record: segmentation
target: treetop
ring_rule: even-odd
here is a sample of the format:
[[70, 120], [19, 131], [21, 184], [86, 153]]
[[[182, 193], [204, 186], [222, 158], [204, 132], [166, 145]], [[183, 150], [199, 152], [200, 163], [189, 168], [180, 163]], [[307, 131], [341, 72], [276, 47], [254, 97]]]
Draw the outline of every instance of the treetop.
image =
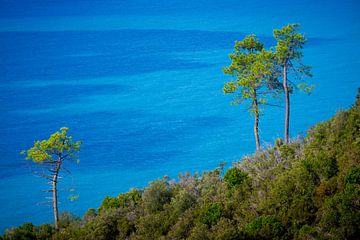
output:
[[263, 43], [261, 43], [255, 34], [249, 34], [251, 35], [247, 35], [242, 41], [236, 41], [235, 44], [235, 50], [242, 52], [247, 51], [250, 53], [262, 50], [264, 46]]
[[37, 163], [41, 163], [47, 160], [50, 161], [54, 161], [59, 159], [62, 160], [66, 158], [71, 159], [75, 161], [78, 159], [76, 155], [80, 149], [81, 141], [73, 141], [72, 136], [67, 135], [69, 128], [63, 126], [60, 130], [50, 135], [49, 139], [45, 140], [37, 141], [34, 142], [34, 146], [27, 150], [22, 151], [21, 154], [26, 155], [26, 160], [31, 160]]
[[306, 42], [307, 41], [304, 35], [299, 32], [300, 24], [290, 24], [280, 29], [276, 29], [272, 32], [274, 36], [277, 41], [276, 52], [277, 59], [281, 62], [286, 62], [292, 60], [299, 60], [302, 56], [301, 50]]

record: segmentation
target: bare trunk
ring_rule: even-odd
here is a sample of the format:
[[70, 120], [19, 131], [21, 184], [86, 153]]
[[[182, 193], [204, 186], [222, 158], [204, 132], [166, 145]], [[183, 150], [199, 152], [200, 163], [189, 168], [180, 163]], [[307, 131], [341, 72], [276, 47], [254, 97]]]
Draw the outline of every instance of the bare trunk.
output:
[[255, 120], [254, 123], [254, 133], [256, 144], [256, 151], [259, 151], [260, 149], [260, 143], [258, 131], [259, 119], [259, 112], [257, 99], [256, 92], [256, 90], [253, 95], [253, 104]]
[[58, 208], [57, 193], [57, 181], [60, 168], [61, 164], [61, 159], [59, 159], [57, 163], [56, 169], [53, 176], [53, 190], [52, 188], [53, 196], [53, 201], [54, 217], [54, 221], [55, 229], [58, 230], [59, 228]]
[[288, 144], [289, 142], [289, 127], [290, 109], [290, 99], [288, 86], [287, 79], [287, 68], [286, 63], [283, 68], [283, 85], [285, 96], [285, 123], [284, 136], [285, 144]]

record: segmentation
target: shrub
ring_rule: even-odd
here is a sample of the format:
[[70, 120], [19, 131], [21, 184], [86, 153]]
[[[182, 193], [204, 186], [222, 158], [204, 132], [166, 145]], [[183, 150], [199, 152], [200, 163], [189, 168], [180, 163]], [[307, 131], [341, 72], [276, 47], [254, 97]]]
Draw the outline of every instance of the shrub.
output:
[[223, 208], [218, 203], [215, 203], [206, 205], [202, 215], [201, 222], [209, 226], [214, 225], [216, 224], [222, 215], [223, 211]]
[[81, 219], [72, 213], [70, 212], [61, 212], [59, 216], [59, 228], [64, 228], [68, 227], [71, 223], [75, 222], [79, 222], [80, 220]]
[[284, 234], [285, 230], [285, 229], [282, 223], [271, 216], [260, 216], [255, 219], [251, 222], [245, 227], [245, 232], [248, 238], [253, 239], [280, 239], [280, 237]]
[[141, 236], [145, 239], [159, 239], [162, 235], [166, 235], [169, 230], [171, 226], [171, 224], [169, 221], [168, 215], [163, 213], [164, 212], [157, 212], [159, 213], [154, 213], [149, 215], [141, 216], [136, 225], [136, 229], [137, 229], [136, 233]]
[[194, 196], [185, 189], [182, 189], [175, 195], [171, 202], [171, 205], [173, 209], [174, 214], [177, 215], [182, 215], [186, 210], [190, 208], [195, 204], [196, 200]]
[[119, 209], [111, 209], [104, 211], [100, 214], [92, 221], [86, 224], [84, 228], [84, 231], [85, 235], [81, 237], [84, 239], [108, 240], [115, 239], [119, 233], [118, 226], [118, 222], [121, 217], [123, 217], [123, 212]]
[[218, 240], [238, 240], [240, 237], [236, 227], [236, 223], [231, 221], [231, 220], [225, 218], [221, 218], [216, 225], [212, 228], [211, 239]]
[[10, 240], [14, 239], [19, 240], [29, 240], [36, 239], [36, 227], [31, 223], [28, 222], [16, 228], [12, 228], [12, 229], [6, 231], [6, 233], [4, 237], [5, 240]]
[[158, 180], [150, 183], [150, 186], [145, 189], [142, 196], [144, 207], [145, 210], [151, 213], [157, 212], [162, 210], [164, 204], [170, 202], [171, 196], [171, 194], [169, 186], [167, 182], [163, 179], [164, 180]]
[[295, 239], [300, 240], [307, 240], [316, 239], [320, 239], [320, 238], [316, 229], [315, 228], [310, 226], [306, 224], [300, 230]]
[[329, 198], [327, 198], [322, 209], [320, 211], [320, 226], [324, 233], [328, 233], [334, 236], [338, 239], [356, 239], [356, 237], [360, 235], [360, 229], [359, 225], [360, 219], [360, 203], [359, 199], [360, 193], [360, 188], [358, 185], [354, 185], [348, 184], [344, 191], [340, 192]]
[[91, 222], [97, 215], [97, 211], [93, 208], [92, 208], [88, 209], [88, 210], [83, 217], [82, 221], [86, 224], [87, 222]]
[[188, 239], [191, 240], [206, 240], [210, 239], [209, 236], [209, 230], [206, 225], [199, 223], [191, 230], [191, 233]]
[[121, 201], [116, 197], [114, 197], [106, 196], [103, 201], [99, 209], [99, 212], [107, 210], [113, 208], [119, 208], [121, 204]]
[[225, 173], [224, 180], [228, 188], [231, 189], [242, 184], [246, 179], [247, 178], [247, 174], [240, 169], [235, 167], [231, 168]]
[[55, 231], [53, 226], [49, 224], [45, 224], [38, 226], [38, 227], [33, 224], [28, 222], [16, 228], [8, 229], [3, 237], [0, 236], [0, 239], [9, 240], [30, 240], [34, 239], [41, 240], [51, 239]]
[[355, 168], [350, 171], [345, 178], [345, 183], [348, 184], [360, 184], [360, 166], [359, 166]]

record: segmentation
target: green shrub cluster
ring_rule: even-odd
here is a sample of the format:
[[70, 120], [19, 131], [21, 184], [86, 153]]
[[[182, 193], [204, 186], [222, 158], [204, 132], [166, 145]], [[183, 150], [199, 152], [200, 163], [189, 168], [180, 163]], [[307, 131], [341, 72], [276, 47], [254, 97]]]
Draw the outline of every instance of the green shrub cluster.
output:
[[311, 239], [358, 239], [360, 234], [360, 105], [359, 99], [350, 110], [340, 112], [330, 120], [319, 124], [309, 129], [307, 137], [294, 140], [289, 144], [284, 145], [280, 140], [274, 147], [250, 156], [246, 156], [224, 173], [222, 166], [201, 175], [182, 174], [176, 182], [166, 178], [151, 182], [149, 186], [140, 190], [134, 189], [117, 197], [106, 197], [99, 209], [91, 209], [80, 219], [68, 213], [60, 216], [60, 230], [56, 232], [51, 225], [34, 226], [30, 223], [8, 230], [1, 239], [176, 239]]

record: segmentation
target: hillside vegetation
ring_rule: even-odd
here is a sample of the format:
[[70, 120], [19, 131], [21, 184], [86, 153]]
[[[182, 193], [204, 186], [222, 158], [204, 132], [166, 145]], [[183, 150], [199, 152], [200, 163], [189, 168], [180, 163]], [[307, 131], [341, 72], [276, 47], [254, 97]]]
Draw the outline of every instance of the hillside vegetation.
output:
[[250, 156], [246, 156], [225, 172], [222, 166], [210, 172], [206, 172], [201, 175], [181, 174], [176, 182], [165, 177], [152, 182], [144, 189], [133, 189], [116, 197], [106, 197], [98, 209], [90, 209], [81, 219], [69, 213], [61, 213], [59, 231], [55, 231], [53, 226], [48, 224], [36, 226], [28, 222], [17, 228], [8, 230], [2, 239], [179, 239], [219, 239], [224, 240], [229, 239], [358, 239], [360, 235], [360, 95], [350, 110], [338, 112], [331, 120], [316, 125], [310, 129], [306, 137], [297, 139], [286, 145], [278, 140], [273, 147]]

